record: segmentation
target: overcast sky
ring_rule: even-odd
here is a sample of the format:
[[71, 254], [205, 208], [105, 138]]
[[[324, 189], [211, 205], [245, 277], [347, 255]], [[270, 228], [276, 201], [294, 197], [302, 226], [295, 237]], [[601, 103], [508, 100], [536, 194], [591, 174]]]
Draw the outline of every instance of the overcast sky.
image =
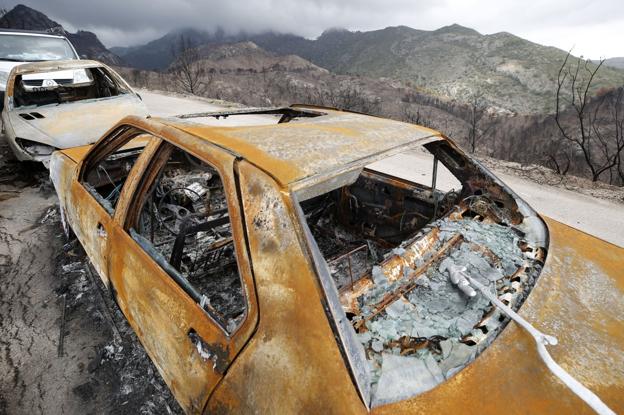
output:
[[[298, 34], [313, 39], [327, 28], [340, 27], [356, 30], [371, 30], [397, 25], [406, 25], [414, 28], [430, 30], [454, 23], [473, 28], [484, 34], [506, 31], [538, 43], [567, 50], [573, 47], [574, 54], [592, 58], [624, 56], [624, 0], [542, 0], [358, 0], [113, 0], [23, 0], [22, 3], [41, 11], [70, 30], [82, 29], [94, 31], [106, 46], [125, 46], [145, 43], [175, 28], [188, 27], [211, 30], [221, 25], [227, 32], [273, 30]], [[19, 2], [0, 0], [0, 6], [10, 9]]]

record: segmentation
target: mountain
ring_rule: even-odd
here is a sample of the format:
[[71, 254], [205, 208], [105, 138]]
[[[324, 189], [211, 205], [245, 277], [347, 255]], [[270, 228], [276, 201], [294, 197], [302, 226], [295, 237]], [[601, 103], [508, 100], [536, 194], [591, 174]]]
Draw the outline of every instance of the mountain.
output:
[[[325, 31], [315, 41], [294, 35], [269, 32], [254, 35], [244, 34], [225, 36], [219, 31], [213, 33], [191, 29], [172, 32], [145, 45], [115, 50], [131, 65], [138, 68], [163, 70], [173, 61], [172, 50], [184, 36], [192, 45], [234, 43], [249, 40], [264, 49], [282, 55], [297, 55], [336, 74], [365, 76], [372, 78], [388, 78], [400, 81], [423, 92], [467, 102], [477, 95], [496, 112], [523, 114], [548, 113], [553, 111], [557, 72], [567, 53], [557, 48], [539, 45], [506, 32], [484, 35], [472, 29], [456, 24], [431, 31], [419, 30], [404, 26], [393, 27], [367, 32], [333, 29]], [[602, 66], [594, 83], [595, 90], [624, 86], [624, 71], [610, 66]]]
[[[251, 39], [265, 49], [285, 53], [295, 53], [335, 73], [399, 79], [422, 90], [467, 102], [474, 95], [480, 95], [490, 106], [510, 110], [516, 113], [540, 113], [552, 111], [557, 72], [566, 55], [562, 50], [537, 44], [505, 32], [488, 35], [483, 35], [472, 29], [455, 24], [432, 31], [418, 30], [403, 26], [365, 32], [342, 30], [325, 31], [317, 40], [295, 39], [289, 38], [283, 43], [278, 35], [258, 35]], [[602, 67], [594, 85], [596, 91], [602, 87], [613, 88], [624, 84], [624, 71], [609, 67]]]
[[615, 68], [624, 69], [624, 57], [613, 57], [615, 58], [610, 58], [605, 60], [604, 65], [610, 66]]
[[166, 69], [174, 59], [174, 51], [180, 47], [180, 43], [183, 38], [191, 46], [198, 46], [223, 41], [224, 37], [218, 30], [216, 33], [187, 28], [173, 31], [160, 38], [154, 40], [146, 44], [132, 47], [115, 47], [111, 48], [112, 52], [119, 54], [128, 65], [139, 69], [158, 70]]
[[52, 32], [57, 34], [61, 34], [66, 36], [74, 46], [79, 55], [98, 60], [113, 65], [119, 65], [124, 62], [118, 56], [111, 52], [102, 44], [94, 33], [87, 31], [79, 31], [75, 33], [68, 32], [58, 23], [48, 18], [45, 14], [26, 6], [19, 4], [0, 18], [0, 28], [40, 31]]
[[216, 72], [222, 74], [236, 72], [238, 73], [243, 72], [258, 73], [270, 71], [279, 71], [291, 73], [314, 72], [325, 74], [330, 73], [325, 69], [317, 66], [297, 55], [282, 55], [267, 51], [259, 47], [251, 41], [229, 44], [206, 44], [197, 48], [199, 54], [200, 62], [204, 70]]

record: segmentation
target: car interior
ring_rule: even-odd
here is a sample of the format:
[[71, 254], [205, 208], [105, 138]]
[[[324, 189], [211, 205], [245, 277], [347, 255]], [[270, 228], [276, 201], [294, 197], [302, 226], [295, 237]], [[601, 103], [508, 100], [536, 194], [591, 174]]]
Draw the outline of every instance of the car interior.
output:
[[[16, 108], [31, 106], [37, 107], [46, 105], [67, 103], [85, 100], [111, 97], [128, 93], [127, 89], [118, 83], [104, 68], [97, 67], [75, 70], [74, 74], [80, 74], [78, 79], [53, 78], [49, 79], [33, 79], [33, 74], [29, 74], [28, 79], [21, 75], [15, 77], [14, 98], [14, 104]], [[46, 78], [49, 78], [49, 73], [45, 73]]]

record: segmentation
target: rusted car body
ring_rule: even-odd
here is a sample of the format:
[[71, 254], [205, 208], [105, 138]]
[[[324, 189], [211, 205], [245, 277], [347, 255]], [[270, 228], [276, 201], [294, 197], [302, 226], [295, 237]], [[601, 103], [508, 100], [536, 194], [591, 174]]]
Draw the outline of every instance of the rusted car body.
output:
[[[189, 413], [561, 413], [590, 413], [590, 409], [543, 366], [532, 345], [533, 339], [478, 295], [470, 298], [448, 282], [448, 271], [460, 266], [487, 284], [495, 295], [541, 329], [559, 338], [561, 344], [551, 349], [555, 359], [617, 411], [624, 411], [624, 303], [624, 250], [539, 215], [493, 175], [438, 132], [418, 126], [325, 108], [297, 106], [267, 110], [243, 111], [276, 116], [274, 125], [231, 127], [206, 126], [180, 118], [156, 119], [124, 118], [96, 144], [53, 153], [49, 172], [59, 195], [64, 216], [182, 408]], [[374, 163], [422, 148], [433, 154], [433, 182], [428, 185], [383, 173]], [[443, 192], [435, 186], [439, 162], [460, 181], [460, 188]], [[224, 113], [191, 115], [184, 118], [236, 116]]]
[[[47, 163], [52, 152], [57, 149], [64, 149], [94, 143], [109, 129], [122, 118], [128, 115], [147, 116], [147, 110], [139, 95], [112, 69], [99, 62], [87, 60], [65, 60], [30, 63], [14, 66], [8, 77], [2, 112], [2, 132], [18, 160], [32, 160]], [[74, 77], [68, 79], [68, 74]]]

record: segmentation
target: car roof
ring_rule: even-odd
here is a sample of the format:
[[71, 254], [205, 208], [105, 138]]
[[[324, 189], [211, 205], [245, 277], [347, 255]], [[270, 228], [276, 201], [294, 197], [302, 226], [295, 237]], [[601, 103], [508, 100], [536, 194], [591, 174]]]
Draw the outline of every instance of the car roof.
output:
[[16, 29], [0, 28], [0, 35], [7, 34], [21, 35], [24, 36], [51, 37], [65, 39], [67, 38], [63, 35], [55, 34], [49, 32], [41, 31], [26, 30]]
[[[268, 173], [283, 185], [327, 175], [369, 164], [407, 147], [418, 145], [443, 137], [437, 131], [421, 126], [357, 113], [327, 108], [297, 105], [286, 108], [307, 113], [305, 117], [299, 117], [294, 121], [263, 125], [224, 127], [201, 124], [178, 118], [156, 118], [152, 119], [211, 142], [253, 163]], [[309, 116], [310, 112], [319, 116]]]
[[80, 69], [99, 67], [107, 67], [106, 65], [98, 61], [90, 60], [70, 59], [72, 60], [63, 60], [45, 61], [25, 63], [15, 66], [12, 70], [16, 75], [21, 74], [44, 72], [50, 72], [63, 70]]

